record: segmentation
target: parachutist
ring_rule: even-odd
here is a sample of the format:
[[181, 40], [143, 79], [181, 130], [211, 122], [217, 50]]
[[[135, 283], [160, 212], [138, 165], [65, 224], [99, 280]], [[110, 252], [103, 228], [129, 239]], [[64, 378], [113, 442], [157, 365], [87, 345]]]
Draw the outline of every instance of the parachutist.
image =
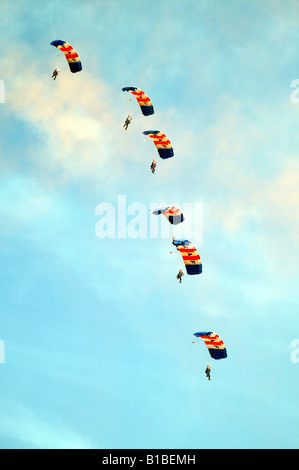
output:
[[151, 166], [152, 167], [150, 167], [153, 174], [155, 173], [155, 171], [157, 164], [155, 159], [153, 159]]
[[211, 371], [210, 366], [207, 362], [207, 366], [205, 371], [206, 375], [206, 377], [209, 379], [207, 380], [211, 380], [210, 377], [210, 373]]
[[128, 127], [132, 120], [132, 117], [129, 115], [128, 115], [123, 126], [125, 129], [126, 131], [128, 128]]
[[182, 278], [184, 275], [183, 271], [184, 270], [180, 269], [178, 274], [177, 274], [176, 278], [179, 279], [180, 284], [182, 282]]
[[56, 79], [60, 72], [59, 68], [55, 68], [52, 75], [53, 80], [57, 80]]

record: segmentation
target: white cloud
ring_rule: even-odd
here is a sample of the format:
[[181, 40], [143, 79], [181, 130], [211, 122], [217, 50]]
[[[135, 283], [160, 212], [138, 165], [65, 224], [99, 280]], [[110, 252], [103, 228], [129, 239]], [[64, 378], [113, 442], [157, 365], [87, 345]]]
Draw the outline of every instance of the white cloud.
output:
[[[122, 124], [113, 102], [113, 95], [107, 84], [100, 78], [95, 79], [85, 70], [74, 75], [68, 70], [63, 71], [56, 81], [51, 80], [50, 64], [47, 75], [37, 59], [32, 59], [32, 51], [23, 43], [22, 52], [18, 52], [16, 46], [9, 50], [3, 60], [6, 75], [10, 79], [6, 97], [6, 106], [17, 118], [27, 123], [34, 137], [29, 144], [32, 150], [32, 157], [39, 171], [44, 177], [54, 175], [62, 180], [76, 177], [93, 176], [101, 171], [101, 176], [111, 174], [111, 159], [115, 168], [119, 164], [121, 170], [122, 164], [119, 155], [126, 147], [126, 141], [118, 134]], [[23, 74], [15, 74], [15, 62], [26, 71], [26, 81]], [[10, 60], [13, 55], [14, 61]]]

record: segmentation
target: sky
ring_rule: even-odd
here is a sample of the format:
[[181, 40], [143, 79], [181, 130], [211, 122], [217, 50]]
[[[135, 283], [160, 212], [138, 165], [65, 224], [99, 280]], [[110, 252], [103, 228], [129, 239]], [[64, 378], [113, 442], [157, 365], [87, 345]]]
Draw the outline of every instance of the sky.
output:
[[[0, 78], [5, 95], [0, 102], [1, 139], [0, 244], [0, 336], [3, 354], [0, 358], [0, 447], [4, 449], [220, 449], [298, 448], [299, 403], [298, 236], [298, 138], [299, 96], [291, 83], [298, 78], [298, 0], [220, 0], [76, 1], [0, 0], [1, 67]], [[175, 276], [183, 264], [179, 253], [172, 254], [171, 234], [191, 240], [201, 256], [203, 271], [198, 277], [185, 274], [180, 285]], [[192, 335], [198, 331], [214, 331], [225, 341], [228, 358], [212, 360], [203, 342]], [[147, 209], [171, 203], [186, 208], [186, 219], [180, 227], [171, 227], [163, 216], [155, 216]], [[80, 55], [83, 71], [72, 75], [63, 55], [49, 43], [59, 38], [70, 43]], [[141, 132], [152, 129], [163, 131], [173, 144], [174, 158], [161, 160], [152, 142]], [[151, 116], [143, 116], [135, 99], [121, 88], [134, 85], [148, 94], [156, 112]], [[128, 113], [134, 118], [127, 131], [122, 126]], [[211, 382], [205, 378], [205, 363], [211, 363]], [[56, 81], [50, 78], [56, 66], [62, 71]], [[155, 175], [149, 170], [153, 157], [158, 161]]]

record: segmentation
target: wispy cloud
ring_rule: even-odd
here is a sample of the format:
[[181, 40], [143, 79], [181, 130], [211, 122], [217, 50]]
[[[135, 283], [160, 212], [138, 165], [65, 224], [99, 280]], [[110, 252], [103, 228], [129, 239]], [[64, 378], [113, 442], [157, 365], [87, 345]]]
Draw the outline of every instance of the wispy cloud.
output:
[[55, 449], [85, 449], [92, 448], [90, 440], [79, 435], [67, 426], [60, 422], [53, 423], [49, 417], [43, 419], [30, 409], [22, 404], [16, 404], [10, 403], [10, 409], [2, 409], [1, 415], [0, 432], [5, 436], [21, 442], [26, 445], [26, 448]]
[[[116, 135], [122, 124], [113, 104], [112, 93], [107, 84], [99, 78], [94, 78], [85, 71], [71, 76], [71, 80], [65, 78], [65, 74], [70, 74], [69, 70], [64, 70], [55, 83], [51, 78], [51, 69], [46, 76], [38, 60], [30, 61], [33, 52], [24, 44], [21, 52], [7, 50], [7, 54], [3, 59], [6, 71], [6, 75], [10, 77], [6, 100], [6, 110], [10, 110], [11, 114], [26, 123], [31, 131], [32, 138], [30, 144], [34, 158], [34, 162], [40, 173], [44, 175], [48, 174], [63, 179], [91, 176], [100, 171], [102, 175], [108, 175], [112, 159], [115, 166], [119, 163], [121, 170], [121, 159], [117, 161], [114, 157], [123, 151], [126, 145], [125, 141], [120, 142]], [[26, 70], [26, 82], [23, 76], [15, 74], [15, 61]], [[13, 54], [14, 61], [10, 60]]]

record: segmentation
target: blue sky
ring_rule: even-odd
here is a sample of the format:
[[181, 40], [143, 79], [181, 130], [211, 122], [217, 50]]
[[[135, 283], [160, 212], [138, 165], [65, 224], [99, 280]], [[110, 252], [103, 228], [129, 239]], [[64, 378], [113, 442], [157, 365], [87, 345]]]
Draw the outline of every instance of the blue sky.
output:
[[[292, 80], [298, 79], [298, 1], [204, 1], [198, 0], [100, 1], [46, 1], [3, 1], [0, 7], [0, 26], [2, 47], [0, 77], [5, 85], [5, 103], [0, 104], [1, 212], [0, 272], [1, 298], [0, 339], [5, 343], [5, 363], [0, 363], [0, 448], [172, 448], [298, 448], [298, 363], [291, 360], [291, 342], [299, 337], [297, 256], [298, 252], [298, 105], [290, 100]], [[191, 233], [203, 261], [203, 275], [184, 277], [181, 286], [175, 277], [182, 264], [178, 255], [171, 255], [171, 238], [97, 238], [98, 204], [111, 203], [117, 215], [118, 195], [126, 196], [127, 206], [138, 203], [146, 207], [163, 202], [203, 206], [202, 234]], [[155, 128], [165, 132], [173, 144], [175, 156], [167, 162], [159, 159], [156, 173], [153, 177], [148, 167], [157, 154], [153, 145], [141, 131]], [[202, 342], [192, 342], [194, 331], [215, 330], [226, 343], [228, 359], [213, 362]], [[64, 58], [49, 43], [57, 38], [68, 41], [79, 53], [84, 70], [71, 75]], [[143, 118], [136, 103], [120, 90], [126, 86], [138, 86], [149, 95], [155, 107], [155, 115]], [[128, 111], [134, 118], [127, 132], [121, 127]], [[207, 381], [203, 372], [207, 361], [212, 365], [212, 381]], [[62, 71], [57, 81], [51, 81], [51, 73], [57, 65]], [[183, 235], [191, 239], [187, 223], [182, 229]]]

